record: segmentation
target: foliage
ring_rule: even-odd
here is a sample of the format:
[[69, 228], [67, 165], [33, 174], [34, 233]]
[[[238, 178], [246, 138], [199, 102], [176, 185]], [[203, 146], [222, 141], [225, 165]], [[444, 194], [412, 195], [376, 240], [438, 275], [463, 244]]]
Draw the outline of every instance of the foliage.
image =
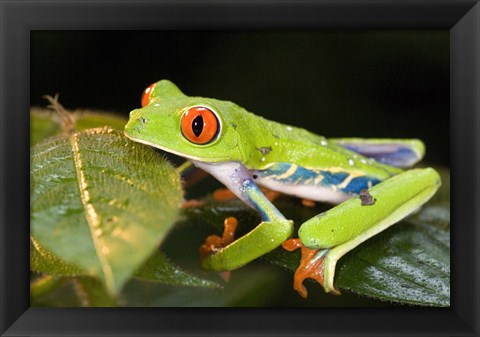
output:
[[[32, 276], [31, 289], [32, 305], [62, 306], [229, 306], [286, 305], [386, 305], [382, 302], [367, 300], [364, 296], [386, 301], [431, 306], [450, 306], [449, 216], [449, 172], [442, 170], [443, 186], [437, 195], [418, 212], [361, 245], [340, 260], [337, 267], [336, 284], [344, 294], [339, 297], [322, 294], [317, 284], [306, 282], [310, 292], [308, 301], [301, 299], [291, 290], [292, 272], [298, 264], [299, 254], [276, 249], [261, 260], [232, 273], [230, 282], [224, 283], [216, 273], [206, 273], [199, 270], [197, 250], [207, 235], [221, 232], [224, 217], [234, 216], [239, 219], [238, 235], [247, 232], [259, 221], [258, 215], [236, 199], [219, 202], [209, 197], [201, 199], [203, 205], [181, 209], [182, 191], [178, 173], [156, 150], [127, 140], [121, 132], [126, 121], [114, 115], [99, 114], [94, 112], [68, 113], [53, 99], [54, 114], [35, 108], [31, 114], [31, 223], [30, 254]], [[305, 207], [296, 199], [282, 196], [276, 203], [281, 211], [297, 225], [324, 210], [327, 206]], [[197, 194], [211, 195], [213, 180], [197, 184]], [[75, 128], [66, 132], [65, 119], [70, 120]]]

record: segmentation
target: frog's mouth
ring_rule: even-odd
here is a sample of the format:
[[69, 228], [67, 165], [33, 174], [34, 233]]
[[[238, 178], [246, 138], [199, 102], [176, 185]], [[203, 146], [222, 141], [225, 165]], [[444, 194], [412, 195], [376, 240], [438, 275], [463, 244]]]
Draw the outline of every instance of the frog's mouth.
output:
[[194, 156], [181, 152], [170, 149], [172, 148], [163, 147], [157, 144], [152, 143], [148, 141], [131, 136], [124, 131], [124, 135], [131, 140], [135, 142], [141, 143], [152, 147], [157, 148], [166, 152], [174, 154], [188, 159], [197, 161], [202, 162], [220, 162], [231, 161], [231, 158], [226, 156], [222, 157], [214, 156], [216, 157], [208, 157], [204, 156], [200, 157]]

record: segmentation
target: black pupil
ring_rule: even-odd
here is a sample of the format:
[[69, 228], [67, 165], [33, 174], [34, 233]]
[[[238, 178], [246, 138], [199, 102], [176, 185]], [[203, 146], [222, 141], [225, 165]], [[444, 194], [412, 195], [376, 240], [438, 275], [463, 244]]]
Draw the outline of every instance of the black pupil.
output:
[[199, 115], [193, 119], [192, 124], [192, 130], [196, 137], [199, 137], [203, 130], [204, 123], [202, 115]]

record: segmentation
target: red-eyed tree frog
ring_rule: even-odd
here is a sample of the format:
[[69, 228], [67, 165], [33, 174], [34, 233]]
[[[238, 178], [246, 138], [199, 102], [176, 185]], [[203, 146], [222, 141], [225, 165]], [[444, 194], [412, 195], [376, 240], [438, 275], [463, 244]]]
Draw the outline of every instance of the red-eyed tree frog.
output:
[[[246, 204], [260, 213], [262, 221], [246, 235], [228, 244], [217, 244], [200, 262], [205, 270], [226, 271], [236, 269], [282, 245], [290, 251], [302, 247], [302, 260], [294, 278], [294, 288], [303, 296], [308, 295], [302, 281], [311, 277], [321, 284], [326, 292], [339, 293], [333, 284], [336, 263], [342, 256], [364, 241], [389, 227], [416, 210], [434, 195], [441, 183], [439, 175], [433, 168], [404, 170], [421, 159], [425, 151], [421, 140], [340, 138], [328, 139], [300, 128], [268, 120], [254, 114], [231, 102], [208, 98], [186, 96], [169, 80], [162, 80], [145, 89], [142, 99], [142, 108], [131, 111], [129, 120], [125, 128], [125, 135], [134, 141], [152, 146], [185, 158], [220, 181]], [[301, 225], [297, 239], [292, 239], [293, 226], [261, 191], [259, 186], [302, 198], [335, 204], [333, 208], [310, 219]]]

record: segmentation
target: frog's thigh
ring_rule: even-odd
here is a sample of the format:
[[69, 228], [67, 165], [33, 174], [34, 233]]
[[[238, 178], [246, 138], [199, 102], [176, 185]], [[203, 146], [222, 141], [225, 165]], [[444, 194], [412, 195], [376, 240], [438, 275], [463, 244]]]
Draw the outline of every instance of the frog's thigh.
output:
[[434, 195], [441, 183], [440, 177], [436, 171], [430, 168], [410, 170], [395, 176], [373, 187], [368, 190], [367, 200], [357, 197], [350, 199], [326, 212], [315, 217], [303, 224], [299, 231], [299, 236], [303, 244], [309, 248], [320, 249], [331, 248], [325, 257], [324, 266], [324, 286], [326, 290], [333, 290], [333, 279], [336, 262], [345, 254], [369, 238], [379, 233], [408, 215], [417, 209]]

